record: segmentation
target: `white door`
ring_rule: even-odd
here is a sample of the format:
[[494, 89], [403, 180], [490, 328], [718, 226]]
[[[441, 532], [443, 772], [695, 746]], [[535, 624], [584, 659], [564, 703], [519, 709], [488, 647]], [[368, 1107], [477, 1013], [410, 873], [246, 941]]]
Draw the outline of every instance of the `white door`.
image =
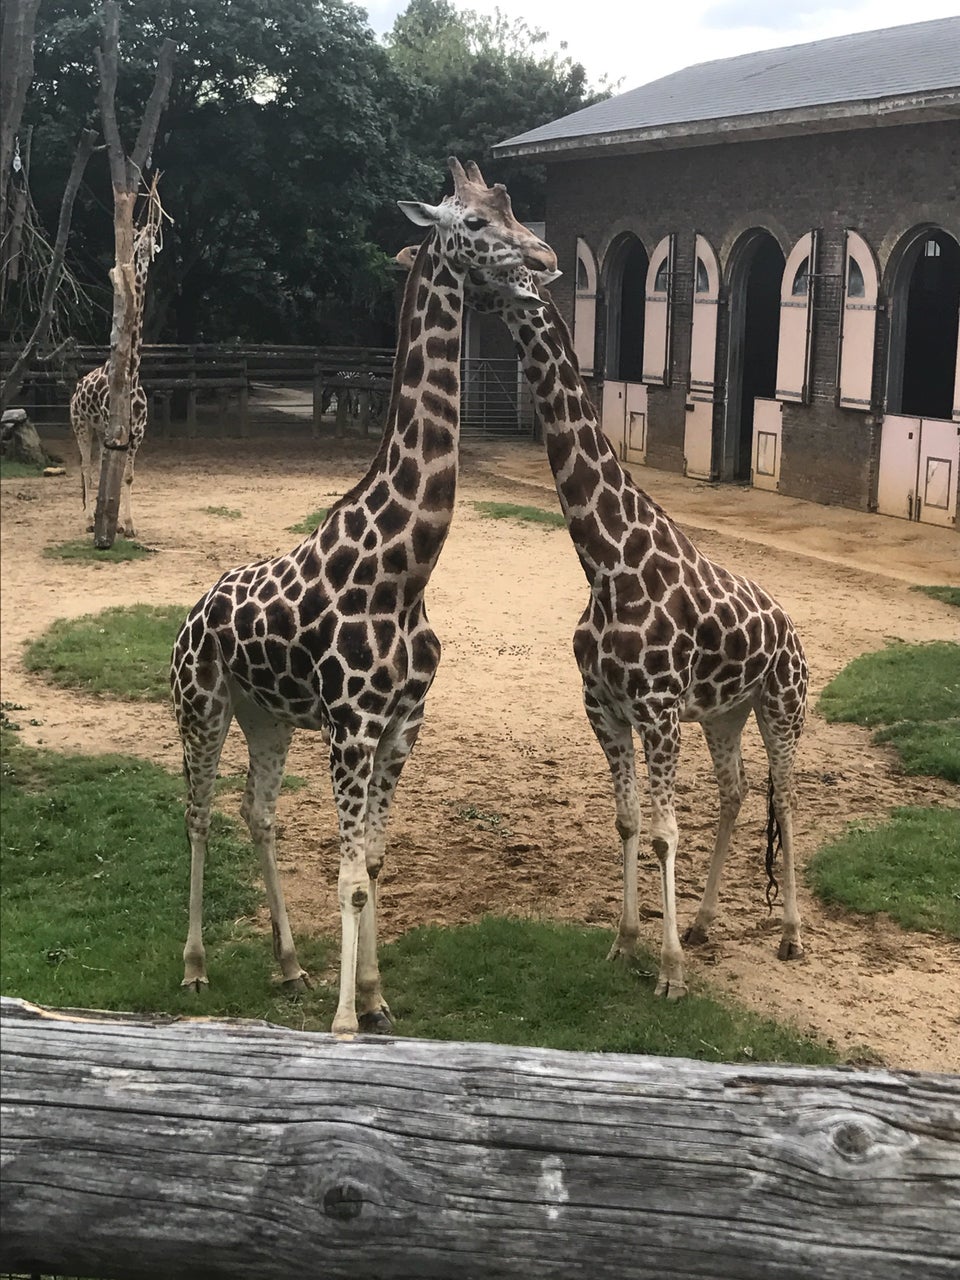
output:
[[660, 241], [650, 258], [646, 283], [642, 370], [644, 383], [667, 385], [670, 379], [671, 300], [674, 269], [675, 236], [671, 233]]
[[754, 429], [752, 463], [752, 478], [754, 487], [775, 491], [779, 488], [782, 435], [782, 404], [775, 399], [756, 398], [754, 402]]
[[626, 414], [626, 382], [607, 379], [603, 384], [602, 396], [601, 425], [603, 431], [613, 447], [618, 457], [623, 457]]
[[955, 527], [960, 469], [960, 425], [944, 420], [888, 415], [883, 419], [878, 490], [878, 509], [881, 513], [948, 527]]
[[624, 461], [637, 464], [645, 464], [646, 442], [647, 390], [643, 384], [633, 383], [626, 383], [624, 441], [622, 456]]
[[871, 404], [879, 276], [872, 250], [865, 240], [856, 232], [849, 230], [845, 234], [844, 302], [841, 311], [841, 329], [838, 368], [839, 403], [841, 407], [869, 411]]
[[684, 469], [687, 476], [703, 479], [712, 479], [712, 450], [720, 273], [716, 254], [706, 238], [697, 233], [694, 277], [689, 392], [686, 407], [684, 439]]
[[958, 472], [960, 468], [960, 425], [942, 420], [922, 419], [920, 435], [918, 482], [919, 507], [916, 518], [925, 523], [956, 527]]
[[799, 239], [787, 259], [782, 277], [776, 387], [776, 398], [805, 403], [809, 401], [810, 360], [812, 345], [812, 302], [817, 253], [817, 233], [813, 230]]
[[689, 477], [708, 480], [712, 478], [713, 401], [697, 400], [689, 400], [686, 405], [684, 449], [685, 474]]
[[878, 511], [882, 514], [911, 519], [915, 518], [917, 472], [919, 459], [920, 419], [887, 414], [883, 419], [882, 429], [878, 487]]
[[577, 272], [575, 296], [573, 337], [575, 350], [581, 373], [585, 376], [592, 376], [594, 372], [594, 357], [596, 326], [597, 271], [595, 258], [588, 244], [581, 238], [577, 239]]

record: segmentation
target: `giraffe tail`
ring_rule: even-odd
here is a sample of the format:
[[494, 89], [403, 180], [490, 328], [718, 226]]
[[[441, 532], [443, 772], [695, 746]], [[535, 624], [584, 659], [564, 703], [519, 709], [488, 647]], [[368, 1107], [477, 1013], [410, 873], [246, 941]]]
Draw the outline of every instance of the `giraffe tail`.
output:
[[766, 843], [765, 866], [768, 881], [765, 893], [768, 909], [771, 913], [779, 892], [779, 885], [774, 873], [775, 858], [782, 848], [782, 836], [774, 805], [774, 786], [771, 772], [768, 776], [768, 808], [766, 828]]

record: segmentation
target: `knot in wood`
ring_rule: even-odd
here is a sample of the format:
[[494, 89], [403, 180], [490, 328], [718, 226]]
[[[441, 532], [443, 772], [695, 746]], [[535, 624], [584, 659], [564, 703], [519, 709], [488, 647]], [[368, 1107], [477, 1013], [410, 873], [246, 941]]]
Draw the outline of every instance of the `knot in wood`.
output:
[[360, 1189], [350, 1184], [343, 1184], [328, 1189], [324, 1195], [323, 1202], [324, 1213], [329, 1217], [342, 1221], [352, 1220], [359, 1216], [362, 1210], [363, 1198]]
[[873, 1145], [873, 1140], [867, 1128], [854, 1121], [846, 1121], [837, 1128], [833, 1136], [833, 1143], [840, 1155], [848, 1159], [855, 1160], [864, 1157]]

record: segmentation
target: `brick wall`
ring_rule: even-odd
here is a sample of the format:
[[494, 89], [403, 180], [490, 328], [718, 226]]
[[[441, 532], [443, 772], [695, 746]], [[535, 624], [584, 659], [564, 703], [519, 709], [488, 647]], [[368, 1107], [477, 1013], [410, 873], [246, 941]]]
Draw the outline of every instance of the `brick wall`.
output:
[[[572, 320], [577, 235], [583, 236], [599, 260], [614, 236], [627, 229], [638, 235], [649, 253], [666, 233], [677, 234], [670, 386], [648, 388], [648, 461], [652, 466], [682, 470], [685, 405], [689, 361], [695, 233], [704, 234], [717, 251], [726, 284], [731, 251], [739, 235], [751, 227], [764, 227], [778, 239], [785, 255], [800, 236], [815, 227], [820, 231], [819, 262], [813, 297], [814, 319], [810, 405], [785, 405], [780, 492], [817, 501], [867, 508], [875, 501], [880, 432], [871, 414], [836, 408], [836, 384], [845, 227], [859, 231], [876, 252], [881, 270], [881, 305], [884, 301], [884, 270], [900, 236], [920, 223], [938, 224], [960, 240], [960, 123], [932, 123], [889, 127], [551, 163], [548, 168], [547, 235], [566, 271], [552, 291], [568, 322]], [[886, 377], [887, 319], [882, 309], [878, 315], [874, 384], [875, 410], [881, 409]], [[718, 390], [722, 390], [727, 360], [729, 319], [724, 287], [718, 319]], [[723, 406], [717, 404], [715, 434], [722, 430]], [[603, 320], [598, 314], [602, 352]]]

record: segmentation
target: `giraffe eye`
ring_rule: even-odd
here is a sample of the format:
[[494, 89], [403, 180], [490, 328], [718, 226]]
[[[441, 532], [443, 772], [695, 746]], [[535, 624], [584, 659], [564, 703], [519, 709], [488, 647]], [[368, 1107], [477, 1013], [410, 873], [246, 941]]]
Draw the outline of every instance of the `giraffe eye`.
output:
[[472, 231], [479, 231], [488, 225], [488, 221], [478, 217], [467, 217], [464, 221], [467, 228]]

